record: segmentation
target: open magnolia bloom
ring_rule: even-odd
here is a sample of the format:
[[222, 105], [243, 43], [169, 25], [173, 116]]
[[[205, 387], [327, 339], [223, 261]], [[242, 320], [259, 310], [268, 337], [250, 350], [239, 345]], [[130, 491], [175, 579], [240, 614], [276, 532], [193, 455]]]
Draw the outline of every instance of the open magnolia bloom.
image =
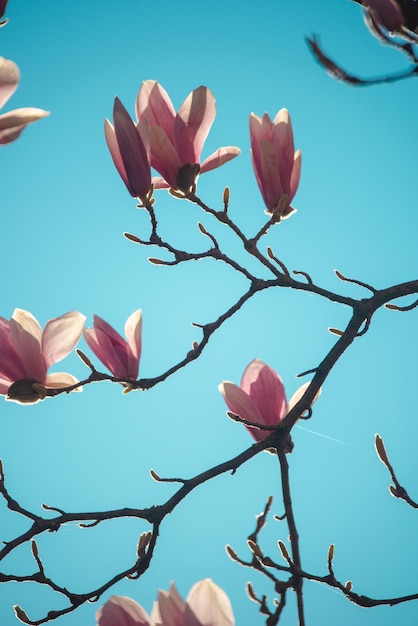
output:
[[132, 196], [142, 200], [149, 197], [151, 186], [151, 177], [149, 159], [149, 143], [147, 123], [139, 124], [137, 128], [128, 113], [119, 99], [115, 97], [113, 113], [114, 126], [106, 118], [105, 123], [105, 138], [114, 163], [129, 192]]
[[250, 116], [250, 128], [251, 150], [254, 172], [267, 209], [267, 213], [276, 216], [278, 220], [289, 217], [296, 210], [289, 205], [296, 193], [299, 183], [301, 171], [301, 151], [294, 152], [293, 134], [290, 116], [286, 109], [281, 109], [272, 122], [267, 113], [261, 118], [253, 113]]
[[85, 339], [90, 348], [99, 359], [111, 372], [117, 378], [136, 380], [138, 375], [142, 344], [142, 310], [137, 310], [126, 320], [125, 329], [126, 340], [109, 324], [104, 320], [98, 316], [94, 315], [94, 328], [89, 328], [85, 329], [84, 334]]
[[195, 584], [190, 591], [185, 602], [181, 597], [172, 583], [168, 592], [160, 590], [150, 617], [140, 605], [128, 597], [112, 596], [96, 614], [98, 626], [234, 626], [235, 622], [230, 601], [224, 591], [209, 579], [205, 579]]
[[[284, 385], [282, 380], [275, 370], [258, 359], [254, 359], [248, 366], [244, 372], [240, 386], [228, 381], [222, 382], [219, 386], [219, 390], [224, 397], [226, 403], [231, 412], [248, 421], [265, 426], [275, 427], [283, 420], [295, 404], [300, 400], [310, 383], [303, 384], [295, 393], [288, 404], [286, 398]], [[256, 441], [261, 441], [270, 435], [272, 431], [268, 430], [262, 430], [248, 426], [245, 427]], [[320, 391], [314, 400], [319, 396]]]
[[161, 176], [153, 181], [156, 188], [172, 188], [186, 195], [195, 191], [198, 175], [219, 167], [239, 154], [241, 149], [231, 146], [220, 148], [201, 163], [200, 159], [203, 146], [216, 115], [215, 97], [207, 87], [201, 86], [194, 90], [186, 99], [177, 114], [167, 93], [158, 82], [151, 80], [143, 81], [136, 100], [136, 110], [138, 122], [146, 118], [148, 123], [151, 153], [151, 164]]
[[50, 366], [61, 360], [71, 352], [80, 339], [86, 318], [81, 313], [74, 311], [48, 321], [43, 332], [39, 323], [31, 313], [21, 309], [15, 309], [12, 317], [9, 321], [0, 317], [0, 395], [6, 395], [6, 399], [11, 400], [24, 404], [37, 402], [45, 397], [45, 388], [63, 388], [76, 384], [79, 380], [67, 373], [46, 373]]
[[[17, 139], [25, 127], [30, 123], [49, 115], [50, 113], [39, 108], [27, 107], [16, 109], [4, 114], [0, 115], [0, 145], [4, 145], [12, 142]], [[18, 67], [13, 61], [0, 57], [0, 110], [16, 90], [20, 79], [20, 73]]]

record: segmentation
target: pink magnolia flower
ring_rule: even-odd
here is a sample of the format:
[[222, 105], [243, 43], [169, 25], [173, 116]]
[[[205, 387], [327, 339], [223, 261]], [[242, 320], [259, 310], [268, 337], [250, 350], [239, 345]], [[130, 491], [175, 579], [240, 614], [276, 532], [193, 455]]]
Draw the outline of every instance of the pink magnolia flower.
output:
[[151, 185], [151, 179], [149, 159], [149, 145], [148, 132], [146, 123], [140, 123], [137, 128], [119, 99], [115, 97], [113, 113], [114, 126], [106, 119], [104, 128], [106, 141], [114, 163], [130, 194], [134, 197], [142, 199], [149, 196]]
[[[39, 108], [27, 107], [16, 109], [4, 114], [0, 115], [0, 145], [4, 145], [12, 142], [17, 139], [25, 127], [30, 123], [48, 115], [50, 113]], [[16, 90], [20, 79], [20, 73], [18, 67], [13, 61], [0, 57], [0, 110]]]
[[94, 315], [94, 328], [87, 328], [84, 332], [85, 339], [90, 348], [99, 359], [111, 372], [116, 378], [131, 379], [135, 380], [138, 374], [142, 343], [142, 311], [137, 309], [128, 319], [125, 325], [125, 330], [126, 340], [109, 324], [104, 320], [98, 316]]
[[166, 626], [234, 626], [235, 622], [230, 601], [224, 591], [209, 579], [205, 579], [195, 584], [189, 593], [185, 603], [172, 583], [168, 592], [159, 590], [158, 599], [154, 605], [150, 618], [139, 604], [127, 597], [113, 596], [106, 603], [96, 614], [98, 626], [149, 626], [153, 625]]
[[[285, 390], [283, 382], [279, 375], [274, 370], [259, 359], [255, 359], [247, 367], [243, 374], [240, 387], [229, 381], [222, 382], [219, 386], [219, 390], [224, 397], [226, 403], [231, 412], [251, 422], [274, 427], [278, 425], [296, 403], [300, 400], [310, 383], [303, 384], [295, 393], [288, 404], [286, 398]], [[260, 430], [246, 425], [247, 430], [256, 441], [261, 441], [270, 435], [272, 431], [266, 430]]]
[[296, 193], [299, 183], [301, 171], [301, 151], [294, 152], [294, 145], [292, 127], [289, 112], [285, 109], [280, 109], [272, 123], [267, 113], [261, 118], [252, 113], [250, 117], [250, 133], [253, 167], [258, 184], [266, 206], [268, 214], [277, 215], [278, 219], [289, 217], [295, 210], [289, 205]]
[[49, 388], [63, 388], [74, 384], [79, 381], [69, 373], [47, 373], [48, 367], [61, 360], [71, 352], [77, 343], [82, 333], [85, 318], [81, 313], [74, 311], [48, 321], [43, 332], [39, 323], [31, 313], [21, 309], [16, 308], [10, 321], [0, 317], [0, 395], [6, 395], [7, 399], [22, 403], [34, 403], [45, 397], [41, 389], [32, 386], [37, 384]]
[[215, 97], [207, 87], [201, 86], [194, 90], [184, 101], [177, 114], [167, 93], [158, 82], [151, 80], [143, 81], [136, 100], [136, 111], [138, 120], [146, 119], [148, 123], [151, 149], [151, 164], [163, 178], [155, 179], [155, 188], [171, 187], [185, 194], [194, 193], [198, 174], [206, 172], [219, 167], [239, 154], [241, 149], [231, 146], [220, 148], [200, 164], [200, 159], [203, 146], [216, 115]]

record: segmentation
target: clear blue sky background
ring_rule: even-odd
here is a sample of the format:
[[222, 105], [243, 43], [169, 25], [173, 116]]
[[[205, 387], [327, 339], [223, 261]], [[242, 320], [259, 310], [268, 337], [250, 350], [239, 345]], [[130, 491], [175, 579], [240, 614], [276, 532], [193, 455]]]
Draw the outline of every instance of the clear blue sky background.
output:
[[[101, 1], [9, 0], [9, 24], [0, 31], [0, 54], [17, 62], [22, 72], [21, 85], [4, 110], [33, 105], [52, 111], [50, 116], [27, 129], [17, 142], [0, 150], [1, 209], [0, 256], [4, 272], [0, 315], [9, 318], [16, 306], [29, 310], [43, 323], [74, 308], [86, 314], [90, 326], [95, 312], [122, 331], [127, 316], [142, 307], [144, 325], [141, 377], [154, 377], [180, 360], [201, 335], [191, 322], [212, 322], [246, 290], [246, 283], [225, 266], [209, 260], [171, 268], [152, 266], [146, 258], [161, 254], [125, 241], [123, 231], [148, 235], [147, 215], [137, 210], [115, 170], [103, 139], [103, 119], [111, 114], [115, 94], [133, 114], [136, 94], [143, 79], [156, 79], [167, 89], [177, 109], [192, 88], [208, 85], [217, 98], [218, 115], [206, 145], [204, 157], [221, 145], [240, 145], [241, 157], [199, 179], [199, 195], [214, 208], [220, 208], [224, 185], [231, 187], [230, 214], [248, 235], [254, 234], [266, 220], [249, 155], [248, 114], [274, 114], [284, 106], [292, 113], [296, 147], [303, 150], [302, 181], [294, 203], [299, 213], [272, 231], [266, 241], [289, 268], [308, 271], [318, 285], [360, 298], [369, 294], [335, 279], [333, 268], [380, 288], [416, 278], [417, 194], [416, 159], [416, 81], [356, 90], [333, 80], [313, 61], [303, 37], [319, 32], [325, 49], [344, 66], [361, 75], [377, 75], [405, 67], [404, 59], [379, 44], [365, 29], [359, 7], [348, 0], [228, 2]], [[298, 386], [295, 374], [315, 366], [336, 341], [326, 327], [345, 327], [349, 310], [306, 294], [277, 290], [259, 294], [213, 337], [200, 359], [149, 392], [122, 396], [120, 387], [106, 383], [88, 386], [83, 393], [49, 400], [30, 408], [2, 403], [0, 449], [10, 493], [25, 507], [41, 514], [41, 502], [73, 512], [162, 504], [173, 490], [149, 478], [151, 466], [161, 475], [190, 477], [241, 452], [252, 442], [243, 427], [228, 420], [217, 386], [224, 378], [237, 382], [250, 360], [258, 356], [281, 373], [290, 397]], [[325, 575], [328, 544], [336, 543], [335, 572], [342, 581], [352, 579], [355, 592], [380, 598], [418, 592], [417, 513], [388, 495], [388, 474], [373, 452], [374, 433], [381, 433], [400, 478], [417, 499], [416, 313], [403, 314], [382, 310], [376, 315], [369, 332], [355, 343], [330, 375], [311, 421], [294, 430], [295, 452], [288, 458], [304, 568]], [[282, 514], [277, 460], [262, 453], [233, 475], [221, 477], [195, 491], [164, 523], [152, 567], [140, 581], [119, 583], [111, 592], [135, 598], [149, 611], [158, 590], [174, 579], [183, 597], [196, 581], [210, 576], [231, 597], [237, 624], [254, 626], [265, 622], [243, 591], [249, 579], [259, 594], [275, 595], [268, 581], [230, 561], [223, 551], [227, 542], [247, 558], [245, 540], [269, 495], [275, 495], [274, 513]], [[137, 537], [148, 525], [123, 519], [83, 531], [73, 525], [38, 539], [47, 574], [76, 593], [90, 590], [133, 563]], [[417, 623], [418, 604], [363, 610], [349, 603], [339, 594], [315, 584], [305, 584], [306, 606], [309, 626], [380, 626]], [[159, 191], [156, 205], [162, 235], [179, 248], [196, 251], [208, 246], [196, 226], [198, 219], [219, 236], [226, 250], [244, 260], [240, 247], [195, 207]], [[13, 584], [0, 586], [1, 625], [16, 624], [11, 605], [20, 603], [34, 620], [63, 605], [61, 599], [39, 586]], [[2, 563], [1, 572], [23, 574], [36, 571], [28, 544]], [[270, 520], [261, 540], [265, 553], [280, 561], [276, 540], [288, 538], [284, 524]], [[8, 541], [28, 526], [0, 503], [1, 541]], [[60, 626], [94, 625], [99, 602], [59, 620]], [[74, 355], [55, 368], [82, 377], [88, 372]], [[291, 599], [282, 626], [296, 625], [296, 609]]]

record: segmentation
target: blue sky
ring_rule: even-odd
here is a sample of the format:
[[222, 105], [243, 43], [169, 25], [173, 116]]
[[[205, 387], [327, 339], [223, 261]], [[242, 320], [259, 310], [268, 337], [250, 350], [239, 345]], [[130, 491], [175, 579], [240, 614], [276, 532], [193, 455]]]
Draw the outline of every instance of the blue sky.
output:
[[[257, 232], [265, 220], [264, 208], [251, 168], [248, 127], [249, 112], [274, 115], [283, 106], [291, 112], [296, 145], [303, 153], [302, 181], [294, 203], [299, 213], [272, 231], [265, 242], [289, 268], [307, 271], [320, 286], [360, 298], [364, 290], [337, 281], [333, 269], [381, 288], [416, 278], [416, 147], [418, 139], [415, 81], [357, 90], [332, 80], [310, 55], [304, 37], [318, 32], [325, 50], [349, 70], [367, 77], [405, 68], [405, 59], [378, 44], [365, 27], [357, 4], [349, 2], [262, 0], [258, 2], [167, 3], [136, 0], [31, 3], [9, 0], [9, 24], [0, 30], [1, 56], [15, 60], [23, 74], [18, 90], [4, 109], [38, 105], [52, 114], [28, 128], [17, 142], [0, 150], [1, 206], [0, 255], [5, 270], [0, 315], [9, 319], [15, 307], [30, 310], [42, 323], [75, 308], [86, 315], [90, 326], [96, 313], [122, 331], [127, 316], [142, 307], [144, 323], [141, 377], [155, 377], [180, 360], [201, 335], [190, 323], [212, 322], [246, 290], [246, 283], [225, 266], [209, 260], [170, 268], [148, 264], [147, 256], [160, 256], [160, 251], [142, 248], [122, 238], [125, 231], [144, 236], [149, 232], [145, 213], [138, 211], [115, 170], [104, 141], [103, 120], [111, 115], [115, 94], [133, 115], [136, 94], [143, 79], [159, 80], [178, 108], [191, 90], [205, 83], [217, 98], [217, 117], [205, 146], [204, 158], [221, 145], [238, 145], [243, 152], [236, 160], [199, 178], [198, 193], [207, 204], [219, 209], [225, 185], [231, 188], [230, 215], [248, 235]], [[315, 366], [336, 341], [326, 328], [345, 326], [350, 311], [314, 296], [280, 289], [259, 294], [214, 335], [200, 359], [149, 392], [122, 395], [119, 387], [108, 383], [87, 386], [83, 393], [49, 400], [29, 408], [3, 402], [0, 452], [10, 493], [25, 507], [41, 514], [40, 502], [72, 511], [148, 506], [164, 502], [173, 490], [150, 479], [151, 466], [162, 476], [192, 476], [241, 452], [252, 442], [243, 427], [228, 420], [217, 386], [225, 378], [238, 383], [247, 364], [258, 356], [281, 373], [290, 397], [299, 385], [294, 375]], [[380, 310], [369, 332], [352, 346], [331, 373], [311, 420], [294, 429], [295, 450], [289, 458], [294, 502], [305, 569], [325, 575], [328, 545], [336, 543], [335, 570], [340, 579], [353, 581], [355, 592], [380, 598], [417, 592], [416, 513], [387, 493], [388, 475], [373, 450], [374, 433], [380, 432], [401, 480], [413, 495], [418, 466], [416, 451], [416, 313], [403, 314]], [[228, 542], [245, 558], [245, 540], [269, 495], [275, 495], [274, 513], [282, 513], [277, 460], [261, 453], [232, 476], [225, 475], [198, 489], [164, 522], [153, 566], [140, 581], [119, 583], [111, 593], [132, 596], [149, 611], [158, 590], [174, 579], [183, 597], [197, 580], [210, 577], [230, 595], [238, 625], [265, 623], [243, 590], [250, 579], [259, 593], [274, 597], [269, 582], [229, 561], [223, 549]], [[82, 531], [71, 525], [38, 540], [48, 575], [77, 592], [88, 591], [133, 562], [137, 536], [148, 527], [127, 519]], [[355, 607], [334, 591], [309, 583], [305, 590], [309, 626], [411, 624], [418, 614], [417, 604], [368, 610]], [[243, 261], [241, 248], [195, 207], [159, 191], [156, 206], [162, 237], [191, 252], [207, 245], [197, 228], [198, 220], [219, 236], [225, 249]], [[0, 613], [4, 626], [16, 624], [11, 605], [20, 603], [34, 620], [63, 602], [38, 586], [12, 584], [0, 586]], [[280, 561], [277, 539], [287, 540], [284, 525], [270, 520], [261, 540], [265, 553]], [[1, 572], [23, 574], [35, 570], [28, 545], [4, 561]], [[96, 605], [88, 605], [56, 622], [62, 626], [95, 624]], [[27, 527], [1, 505], [2, 542]], [[57, 367], [82, 378], [87, 371], [74, 354]], [[296, 624], [296, 609], [290, 600], [283, 626]]]

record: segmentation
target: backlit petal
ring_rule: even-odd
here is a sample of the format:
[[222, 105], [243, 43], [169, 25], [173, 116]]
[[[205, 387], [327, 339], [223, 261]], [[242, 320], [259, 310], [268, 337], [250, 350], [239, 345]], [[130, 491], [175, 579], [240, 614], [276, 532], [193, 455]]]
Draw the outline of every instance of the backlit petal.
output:
[[77, 311], [73, 311], [48, 321], [46, 325], [42, 337], [42, 352], [44, 357], [46, 370], [53, 364], [65, 358], [74, 348], [77, 344], [82, 334], [84, 324], [86, 317]]

